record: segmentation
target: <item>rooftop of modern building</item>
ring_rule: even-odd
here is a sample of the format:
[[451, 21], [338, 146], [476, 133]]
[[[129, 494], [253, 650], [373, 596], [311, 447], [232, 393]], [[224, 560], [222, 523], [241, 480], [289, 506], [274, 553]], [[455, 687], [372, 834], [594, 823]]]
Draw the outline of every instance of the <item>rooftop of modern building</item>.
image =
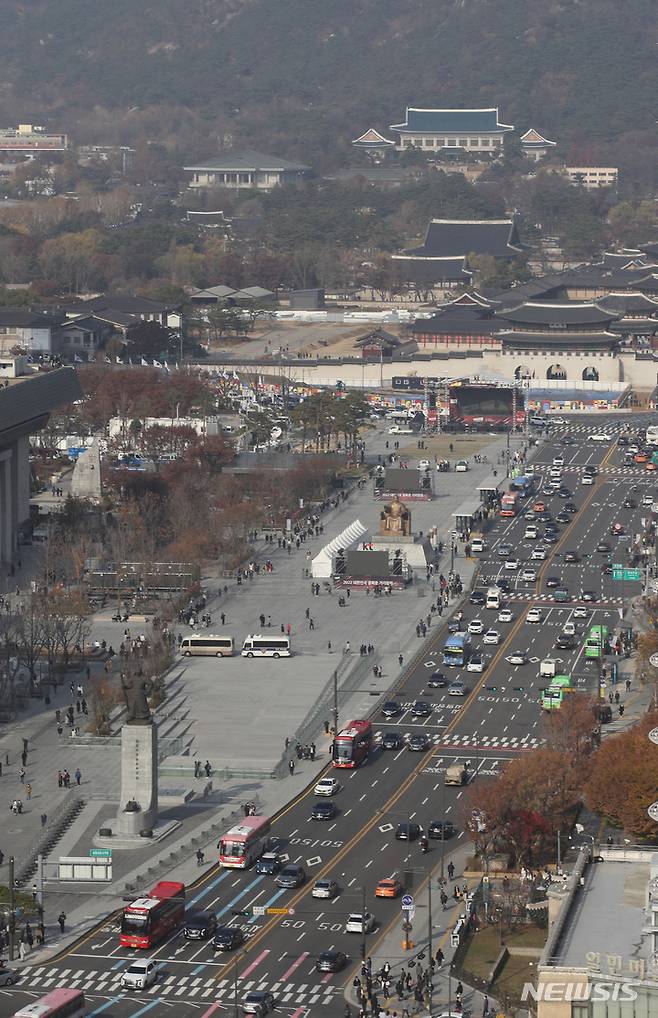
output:
[[584, 874], [584, 883], [579, 887], [567, 918], [562, 936], [557, 946], [557, 953], [552, 960], [555, 965], [585, 967], [591, 963], [591, 955], [618, 956], [624, 959], [635, 958], [648, 960], [650, 953], [650, 937], [642, 937], [642, 929], [645, 924], [644, 910], [652, 867], [650, 861], [607, 861], [586, 866]]
[[52, 410], [67, 405], [82, 397], [82, 390], [74, 368], [60, 368], [49, 371], [43, 371], [9, 380], [9, 384], [0, 389], [0, 437], [4, 439], [15, 429], [39, 428]]

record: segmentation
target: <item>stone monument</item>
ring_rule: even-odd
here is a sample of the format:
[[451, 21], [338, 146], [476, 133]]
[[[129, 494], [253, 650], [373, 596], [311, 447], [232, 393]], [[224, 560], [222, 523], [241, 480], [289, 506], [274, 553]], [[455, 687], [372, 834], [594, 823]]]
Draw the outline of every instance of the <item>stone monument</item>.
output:
[[396, 494], [390, 504], [384, 506], [380, 514], [379, 535], [379, 540], [390, 541], [412, 541], [411, 530], [411, 514], [407, 506], [400, 501]]
[[158, 812], [158, 759], [157, 728], [153, 721], [147, 698], [152, 683], [142, 676], [121, 676], [121, 682], [127, 708], [127, 717], [121, 731], [121, 780], [120, 807], [118, 817], [118, 834], [127, 837], [138, 837], [143, 831], [152, 831], [156, 824]]
[[73, 496], [99, 501], [101, 497], [101, 477], [100, 452], [98, 440], [94, 438], [90, 446], [78, 456], [72, 474], [70, 491]]

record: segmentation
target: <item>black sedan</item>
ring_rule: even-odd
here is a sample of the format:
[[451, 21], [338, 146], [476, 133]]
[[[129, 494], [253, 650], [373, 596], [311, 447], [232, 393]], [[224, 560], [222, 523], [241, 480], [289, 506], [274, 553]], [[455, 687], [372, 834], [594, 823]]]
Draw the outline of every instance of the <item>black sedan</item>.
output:
[[281, 860], [279, 856], [276, 852], [268, 852], [263, 854], [257, 862], [255, 869], [257, 874], [274, 875], [279, 872], [282, 866]]
[[555, 588], [559, 587], [561, 582], [560, 577], [552, 575], [547, 577], [545, 584], [546, 588]]
[[556, 523], [566, 524], [570, 523], [571, 518], [569, 513], [565, 512], [566, 511], [562, 511], [556, 515]]
[[186, 917], [184, 927], [184, 935], [187, 940], [205, 939], [214, 934], [217, 928], [217, 918], [214, 912], [200, 911]]
[[231, 926], [220, 926], [217, 930], [211, 943], [212, 949], [216, 951], [231, 951], [241, 945], [244, 940], [244, 936], [243, 932], [240, 928]]
[[395, 835], [396, 840], [402, 840], [413, 841], [419, 838], [421, 833], [421, 828], [418, 823], [410, 822], [404, 822], [398, 824]]
[[430, 747], [430, 741], [428, 736], [424, 734], [414, 734], [409, 740], [408, 747], [410, 751], [419, 752], [427, 751]]
[[577, 563], [581, 560], [579, 555], [576, 551], [570, 550], [565, 553], [564, 559], [566, 563]]
[[596, 549], [597, 552], [605, 554], [609, 553], [611, 549], [609, 543], [602, 541], [597, 544]]
[[577, 510], [575, 503], [571, 502], [567, 502], [564, 506], [564, 511], [565, 511], [571, 514], [576, 514]]
[[505, 593], [509, 593], [511, 590], [511, 586], [508, 580], [504, 577], [500, 577], [495, 580], [495, 585], [497, 588]]
[[327, 801], [325, 802], [318, 802], [313, 805], [311, 816], [312, 820], [325, 821], [333, 819], [337, 813], [337, 809], [335, 805], [332, 801]]
[[588, 589], [582, 591], [581, 599], [586, 602], [594, 602], [598, 600], [596, 593], [593, 591]]
[[414, 717], [426, 718], [430, 716], [432, 712], [432, 706], [426, 701], [419, 700], [414, 703], [411, 712]]
[[402, 736], [396, 732], [387, 732], [382, 739], [382, 750], [398, 750], [402, 748], [404, 743]]
[[316, 971], [333, 973], [341, 971], [347, 963], [347, 955], [341, 951], [335, 950], [326, 950], [320, 954], [316, 962]]
[[448, 680], [443, 672], [437, 670], [432, 673], [427, 683], [430, 688], [443, 688], [448, 685]]
[[382, 710], [382, 715], [387, 718], [391, 718], [396, 716], [401, 713], [401, 707], [397, 702], [393, 701], [388, 701], [383, 705]]
[[636, 509], [637, 505], [636, 501], [631, 498], [627, 498], [623, 500], [622, 506], [627, 509]]
[[469, 600], [472, 605], [479, 606], [483, 606], [486, 602], [486, 596], [483, 591], [475, 590], [471, 594]]
[[554, 530], [546, 530], [544, 537], [544, 543], [548, 544], [552, 544], [556, 543], [559, 539], [559, 534]]
[[445, 840], [452, 837], [457, 833], [457, 829], [451, 822], [434, 820], [429, 824], [427, 832], [429, 838], [440, 840]]

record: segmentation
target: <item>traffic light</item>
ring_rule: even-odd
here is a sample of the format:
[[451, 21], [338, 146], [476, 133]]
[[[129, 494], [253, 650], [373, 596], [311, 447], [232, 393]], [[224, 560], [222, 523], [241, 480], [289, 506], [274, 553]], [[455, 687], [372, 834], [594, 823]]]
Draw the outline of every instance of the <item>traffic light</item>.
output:
[[497, 691], [497, 686], [488, 686], [486, 687], [487, 691]]
[[517, 692], [521, 692], [524, 691], [524, 687], [513, 687], [513, 690]]
[[231, 909], [231, 914], [236, 917], [250, 917], [251, 913], [250, 910]]

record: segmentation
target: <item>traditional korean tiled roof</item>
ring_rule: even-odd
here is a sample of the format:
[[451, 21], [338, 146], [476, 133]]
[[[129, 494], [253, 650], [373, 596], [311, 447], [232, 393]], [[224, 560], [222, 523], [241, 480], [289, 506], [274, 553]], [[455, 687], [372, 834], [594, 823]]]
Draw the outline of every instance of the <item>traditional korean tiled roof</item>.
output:
[[243, 150], [239, 151], [228, 151], [215, 159], [184, 167], [185, 171], [200, 172], [206, 171], [229, 172], [251, 172], [262, 171], [266, 172], [295, 171], [308, 171], [311, 167], [274, 156], [251, 150]]
[[456, 334], [491, 335], [500, 330], [500, 322], [491, 316], [487, 310], [462, 307], [453, 309], [447, 308], [431, 318], [423, 320], [419, 319], [413, 323], [411, 330], [414, 335], [451, 335]]
[[528, 148], [542, 148], [547, 146], [554, 147], [556, 143], [545, 138], [537, 131], [533, 128], [531, 128], [522, 135], [520, 139], [521, 145]]
[[497, 318], [519, 325], [544, 325], [549, 328], [566, 328], [574, 326], [600, 325], [604, 327], [619, 316], [613, 311], [608, 311], [591, 302], [548, 303], [525, 302], [515, 308], [499, 309], [494, 312]]
[[514, 222], [510, 219], [498, 220], [452, 220], [432, 219], [428, 225], [423, 246], [402, 251], [403, 256], [421, 258], [446, 258], [465, 257], [470, 254], [487, 255], [511, 259], [523, 252]]
[[457, 134], [501, 134], [514, 130], [513, 126], [498, 123], [498, 108], [474, 109], [436, 109], [407, 107], [405, 123], [393, 125], [389, 129], [404, 133], [413, 132], [418, 133]]
[[394, 147], [396, 143], [392, 140], [387, 139], [374, 128], [370, 128], [358, 138], [352, 141], [352, 146], [368, 149], [380, 149], [389, 146]]
[[400, 273], [407, 281], [416, 283], [453, 282], [463, 284], [470, 282], [472, 275], [466, 267], [464, 257], [410, 257], [404, 254], [391, 256]]
[[618, 314], [645, 314], [649, 316], [658, 313], [658, 300], [640, 292], [623, 292], [621, 293], [612, 293], [597, 300], [598, 306], [611, 310]]
[[609, 349], [619, 343], [619, 337], [606, 330], [587, 332], [576, 332], [548, 331], [534, 332], [530, 331], [522, 332], [507, 330], [502, 330], [495, 334], [503, 342], [503, 346], [509, 348], [526, 349], [530, 348], [550, 350], [575, 351], [582, 349]]

